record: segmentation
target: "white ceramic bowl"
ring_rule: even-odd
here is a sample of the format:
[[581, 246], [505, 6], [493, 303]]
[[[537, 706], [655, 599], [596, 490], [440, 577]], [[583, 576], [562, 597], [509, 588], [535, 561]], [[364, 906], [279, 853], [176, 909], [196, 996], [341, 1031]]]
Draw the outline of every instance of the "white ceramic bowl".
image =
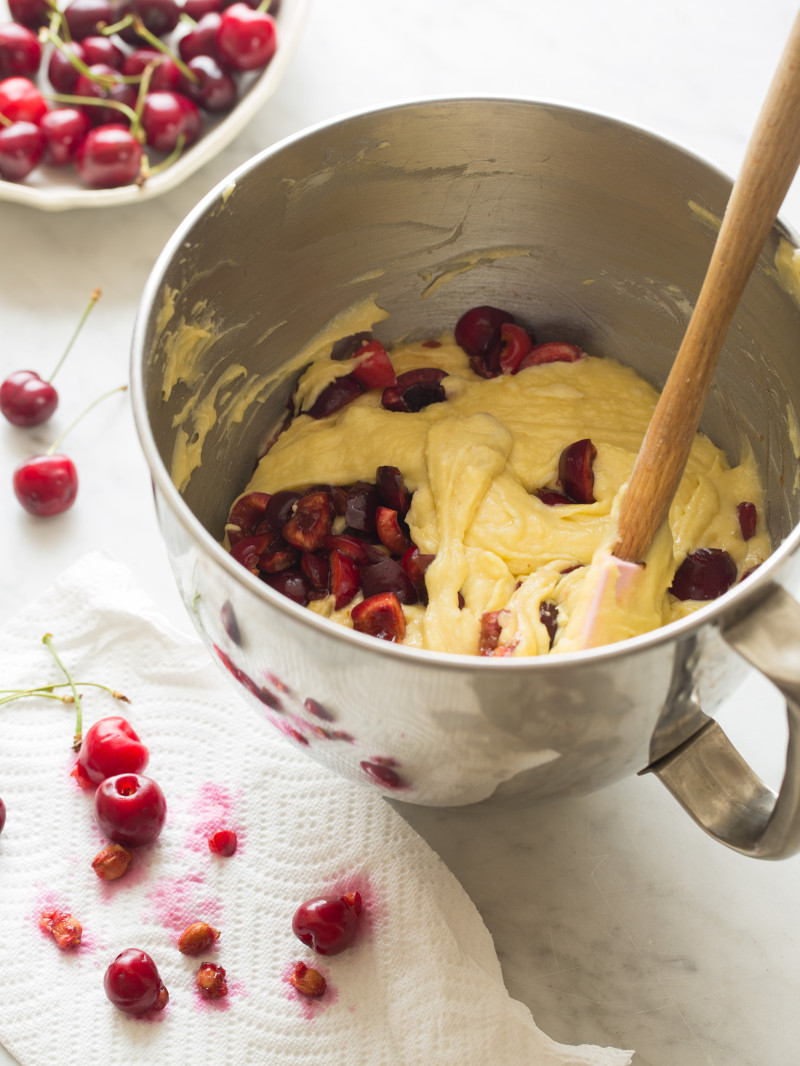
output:
[[[310, 0], [282, 0], [277, 18], [278, 30], [278, 46], [274, 57], [266, 68], [248, 81], [240, 101], [232, 111], [219, 117], [205, 116], [203, 133], [196, 143], [184, 152], [174, 164], [149, 178], [141, 188], [131, 185], [108, 189], [89, 189], [82, 184], [74, 167], [39, 167], [23, 182], [13, 182], [0, 179], [0, 200], [24, 204], [47, 211], [114, 206], [143, 202], [174, 188], [218, 154], [240, 133], [276, 90], [289, 64], [301, 34]], [[9, 21], [10, 17], [6, 0], [0, 0], [0, 24]], [[47, 69], [45, 57], [41, 69]]]

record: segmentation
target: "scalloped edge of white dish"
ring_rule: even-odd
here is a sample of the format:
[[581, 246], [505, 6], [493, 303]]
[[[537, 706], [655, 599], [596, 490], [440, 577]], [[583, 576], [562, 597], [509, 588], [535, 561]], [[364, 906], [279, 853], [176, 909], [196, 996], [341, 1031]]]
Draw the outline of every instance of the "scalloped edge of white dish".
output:
[[75, 171], [71, 168], [62, 176], [57, 168], [50, 168], [42, 184], [9, 182], [0, 178], [0, 201], [17, 203], [47, 211], [118, 206], [145, 202], [176, 187], [222, 151], [246, 126], [275, 91], [288, 67], [300, 38], [311, 0], [282, 0], [278, 18], [278, 47], [271, 62], [255, 79], [231, 112], [211, 126], [190, 149], [166, 169], [153, 175], [141, 186], [129, 185], [108, 189], [89, 189], [79, 184]]

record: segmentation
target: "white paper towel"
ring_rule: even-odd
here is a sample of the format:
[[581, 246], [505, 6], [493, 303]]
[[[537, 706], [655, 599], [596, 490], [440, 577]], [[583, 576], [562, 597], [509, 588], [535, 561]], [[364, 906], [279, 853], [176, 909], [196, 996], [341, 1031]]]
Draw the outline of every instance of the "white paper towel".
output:
[[[134, 865], [119, 882], [100, 882], [89, 863], [105, 842], [93, 820], [93, 798], [71, 778], [73, 709], [58, 702], [35, 697], [0, 706], [0, 794], [7, 807], [7, 823], [0, 837], [0, 909], [2, 992], [0, 1039], [24, 1066], [230, 1066], [290, 1063], [294, 1066], [428, 1066], [453, 1062], [476, 1066], [508, 1061], [545, 1066], [625, 1066], [633, 1054], [618, 1049], [556, 1044], [538, 1030], [527, 1008], [507, 995], [490, 935], [461, 887], [434, 853], [384, 800], [317, 765], [267, 728], [239, 697], [199, 643], [167, 626], [120, 562], [94, 553], [74, 566], [41, 598], [0, 633], [0, 688], [27, 687], [63, 680], [41, 637], [50, 631], [60, 656], [79, 681], [105, 683], [130, 697], [129, 707], [99, 690], [81, 686], [85, 728], [111, 713], [126, 716], [151, 751], [147, 775], [158, 781], [168, 798], [168, 821], [156, 844], [136, 851]], [[290, 930], [294, 909], [307, 898], [358, 889], [366, 905], [357, 942], [339, 956], [321, 959], [301, 944]], [[130, 946], [152, 955], [171, 996], [167, 1009], [147, 1020], [127, 1017], [107, 1002], [102, 977], [110, 960]], [[221, 929], [221, 938], [207, 957], [226, 969], [230, 995], [219, 1001], [202, 1000], [193, 983], [199, 960], [180, 955], [175, 944], [184, 927], [197, 919]], [[83, 942], [75, 952], [62, 952], [38, 926], [38, 916], [47, 906], [69, 910], [83, 923]], [[323, 972], [329, 991], [319, 1002], [305, 999], [287, 983], [287, 974], [301, 960]], [[237, 853], [228, 859], [211, 855], [205, 838], [214, 827], [234, 828], [240, 837]]]

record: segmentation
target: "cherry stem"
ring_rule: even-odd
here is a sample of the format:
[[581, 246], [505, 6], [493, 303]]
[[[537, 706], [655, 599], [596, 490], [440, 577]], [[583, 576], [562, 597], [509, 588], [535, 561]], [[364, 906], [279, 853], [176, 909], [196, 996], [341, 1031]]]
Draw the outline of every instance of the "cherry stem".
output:
[[95, 399], [90, 405], [86, 407], [76, 419], [71, 422], [47, 450], [44, 454], [49, 456], [54, 454], [66, 436], [92, 409], [109, 396], [119, 392], [126, 391], [128, 386], [124, 385], [113, 388]]
[[148, 163], [143, 169], [141, 177], [142, 184], [149, 177], [166, 169], [174, 163], [180, 156], [184, 148], [186, 140], [185, 134], [180, 134], [177, 139], [175, 145], [167, 157], [154, 166], [150, 167]]
[[9, 690], [13, 694], [0, 696], [0, 705], [14, 701], [19, 698], [38, 696], [42, 698], [54, 699], [67, 704], [74, 704], [74, 698], [70, 695], [60, 695], [50, 691], [51, 686], [46, 686], [39, 689], [24, 691], [17, 691]]
[[60, 31], [59, 41], [66, 43], [72, 43], [72, 39], [69, 27], [63, 13], [58, 7], [56, 0], [46, 0], [48, 6], [51, 10], [51, 15], [49, 25], [40, 29], [40, 40], [44, 41], [52, 38], [48, 36], [51, 32], [55, 33], [55, 27], [60, 26]]
[[128, 26], [132, 25], [136, 33], [153, 47], [172, 60], [180, 71], [186, 78], [194, 83], [199, 82], [199, 77], [190, 70], [179, 55], [171, 51], [167, 45], [147, 28], [140, 16], [129, 14], [113, 25], [104, 27], [101, 32], [106, 35], [112, 34]]
[[[19, 699], [36, 697], [51, 698], [67, 703], [74, 703], [74, 696], [57, 694], [54, 690], [70, 686], [70, 682], [63, 682], [43, 685], [28, 689], [0, 689], [0, 705]], [[116, 699], [130, 704], [129, 698], [117, 690], [100, 683], [81, 681], [75, 681], [75, 687], [93, 687], [104, 691]]]
[[74, 68], [88, 79], [106, 89], [111, 88], [119, 79], [107, 74], [105, 75], [92, 72], [89, 67], [77, 54], [65, 47], [71, 41], [65, 41], [49, 28], [41, 30], [41, 36], [55, 46], [67, 59]]
[[142, 73], [140, 80], [135, 107], [135, 111], [137, 118], [137, 126], [141, 129], [142, 114], [147, 93], [149, 92], [151, 80], [156, 66], [155, 62], [147, 64]]
[[0, 125], [6, 127], [10, 127], [14, 122], [6, 116], [0, 112]]
[[69, 672], [63, 664], [54, 647], [53, 642], [52, 634], [48, 633], [43, 636], [42, 641], [48, 648], [56, 663], [65, 676], [71, 689], [76, 709], [76, 726], [73, 741], [73, 749], [75, 752], [79, 751], [82, 743], [82, 708], [79, 695], [72, 678]]
[[94, 289], [90, 297], [90, 300], [81, 317], [76, 328], [65, 349], [51, 374], [47, 380], [51, 382], [65, 360], [72, 348], [86, 321], [92, 309], [100, 297], [101, 293], [100, 287]]
[[125, 103], [111, 99], [79, 96], [59, 93], [50, 93], [47, 98], [54, 102], [99, 107], [108, 107], [119, 111], [125, 115], [131, 124], [131, 134], [142, 140], [141, 132], [138, 128], [138, 121], [135, 111]]

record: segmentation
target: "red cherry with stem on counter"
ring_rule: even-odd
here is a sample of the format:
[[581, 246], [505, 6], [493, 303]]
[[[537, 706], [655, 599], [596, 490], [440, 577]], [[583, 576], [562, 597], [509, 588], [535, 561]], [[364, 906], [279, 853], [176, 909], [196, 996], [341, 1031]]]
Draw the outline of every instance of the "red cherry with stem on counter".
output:
[[119, 716], [109, 716], [94, 723], [88, 730], [83, 740], [78, 761], [85, 775], [94, 783], [99, 785], [106, 778], [125, 773], [139, 774], [145, 769], [149, 760], [149, 752], [127, 720]]
[[126, 390], [128, 386], [124, 385], [107, 392], [93, 402], [64, 432], [44, 454], [34, 456], [19, 465], [13, 474], [13, 488], [18, 500], [26, 511], [38, 517], [48, 517], [65, 512], [72, 506], [77, 495], [78, 483], [77, 471], [73, 462], [68, 456], [55, 452], [58, 446], [67, 434], [93, 407], [112, 393]]
[[[49, 377], [45, 381], [33, 370], [21, 370], [14, 373], [0, 385], [0, 410], [7, 420], [16, 426], [27, 427], [42, 424], [52, 415], [58, 405], [58, 395], [52, 381], [70, 352], [88, 316], [101, 294], [101, 290], [97, 287], [92, 293], [90, 299], [74, 332]], [[61, 113], [56, 110], [53, 115]]]
[[154, 961], [147, 953], [138, 949], [131, 948], [120, 953], [108, 967], [104, 976], [104, 988], [107, 996], [111, 1003], [125, 1013], [132, 1015], [141, 1015], [152, 1009], [161, 1010], [166, 1006], [169, 997]]
[[108, 778], [101, 782], [95, 794], [95, 817], [102, 832], [113, 841], [127, 847], [134, 847], [150, 843], [156, 839], [162, 830], [166, 816], [166, 800], [161, 789], [153, 779], [140, 774], [124, 773]]
[[18, 467], [14, 474], [13, 485], [15, 494], [25, 510], [38, 517], [48, 517], [65, 512], [73, 505], [78, 489], [78, 480], [76, 467], [70, 458], [64, 454], [47, 452], [46, 454], [34, 456]]
[[339, 953], [351, 944], [356, 934], [362, 909], [362, 901], [359, 893], [355, 892], [338, 897], [317, 897], [302, 903], [293, 916], [292, 927], [293, 931], [300, 941], [320, 955], [331, 956]]

